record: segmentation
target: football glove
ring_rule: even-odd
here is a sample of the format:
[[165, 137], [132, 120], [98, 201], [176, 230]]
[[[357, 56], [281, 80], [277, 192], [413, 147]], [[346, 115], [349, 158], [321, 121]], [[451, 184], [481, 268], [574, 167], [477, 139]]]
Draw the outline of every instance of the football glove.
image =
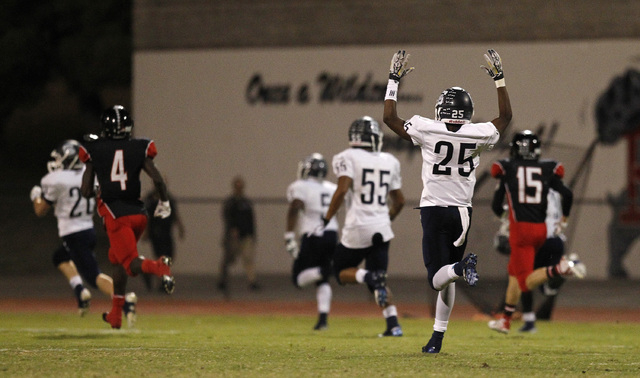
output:
[[171, 208], [170, 203], [169, 201], [165, 201], [159, 200], [154, 212], [154, 216], [157, 217], [164, 219], [169, 217], [171, 214]]
[[411, 67], [407, 68], [407, 65], [410, 54], [407, 54], [405, 50], [400, 50], [393, 55], [390, 66], [390, 71], [389, 78], [399, 82], [401, 78], [405, 76], [415, 69], [415, 67]]
[[485, 70], [489, 76], [493, 78], [494, 82], [503, 79], [504, 77], [501, 59], [498, 53], [494, 49], [489, 49], [488, 54], [490, 55], [484, 54], [484, 57], [487, 63], [487, 66], [481, 66], [481, 68]]
[[31, 189], [30, 196], [32, 202], [38, 198], [41, 198], [42, 194], [42, 190], [40, 186], [38, 185], [36, 185]]
[[562, 220], [556, 224], [556, 226], [554, 230], [554, 235], [557, 236], [563, 236], [567, 227], [568, 227], [568, 223], [566, 220]]
[[293, 232], [286, 232], [284, 235], [285, 240], [285, 244], [287, 252], [292, 256], [294, 260], [297, 259], [299, 252], [299, 248], [298, 244], [295, 239], [295, 233]]

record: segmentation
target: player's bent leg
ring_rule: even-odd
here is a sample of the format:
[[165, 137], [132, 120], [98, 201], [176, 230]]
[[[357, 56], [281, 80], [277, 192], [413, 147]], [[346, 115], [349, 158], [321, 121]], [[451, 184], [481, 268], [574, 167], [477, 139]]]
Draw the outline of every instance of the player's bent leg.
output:
[[110, 297], [112, 297], [113, 293], [113, 281], [111, 277], [105, 274], [101, 273], [96, 277], [96, 285], [101, 292]]

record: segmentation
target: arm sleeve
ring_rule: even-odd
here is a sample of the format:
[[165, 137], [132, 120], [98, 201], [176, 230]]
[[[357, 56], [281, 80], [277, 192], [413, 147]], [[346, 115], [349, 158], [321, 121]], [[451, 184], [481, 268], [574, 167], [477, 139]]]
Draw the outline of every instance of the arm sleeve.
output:
[[562, 197], [562, 212], [565, 217], [567, 217], [570, 215], [570, 211], [572, 207], [573, 198], [573, 194], [571, 190], [563, 183], [559, 176], [554, 175], [552, 181], [551, 179], [550, 187], [558, 192]]

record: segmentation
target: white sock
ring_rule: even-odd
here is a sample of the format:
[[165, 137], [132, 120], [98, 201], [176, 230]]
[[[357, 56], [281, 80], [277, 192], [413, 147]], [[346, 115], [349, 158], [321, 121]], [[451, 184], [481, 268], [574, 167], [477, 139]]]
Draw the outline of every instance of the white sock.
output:
[[535, 322], [536, 320], [536, 316], [534, 312], [527, 312], [522, 314], [522, 320], [526, 322]]
[[448, 285], [456, 280], [460, 277], [455, 272], [453, 268], [454, 264], [449, 264], [451, 265], [446, 265], [440, 268], [436, 273], [433, 278], [433, 285], [436, 290], [442, 290]]
[[319, 267], [309, 268], [304, 270], [297, 275], [297, 280], [298, 286], [303, 287], [311, 283], [317, 282], [322, 279], [322, 275]]
[[384, 318], [388, 318], [392, 316], [397, 316], [397, 310], [395, 305], [391, 305], [383, 309], [382, 313], [384, 317]]
[[332, 295], [332, 291], [331, 287], [329, 283], [323, 283], [317, 287], [316, 294], [318, 310], [319, 313], [329, 313], [331, 304]]
[[451, 282], [444, 290], [439, 291], [436, 305], [434, 326], [433, 327], [434, 331], [445, 332], [447, 329], [449, 319], [455, 300], [455, 283]]
[[70, 286], [71, 286], [74, 290], [76, 286], [84, 284], [80, 276], [78, 275], [74, 275], [69, 281]]
[[365, 281], [364, 278], [365, 276], [368, 272], [368, 270], [362, 269], [358, 269], [356, 272], [355, 277], [356, 281], [361, 284], [366, 282]]

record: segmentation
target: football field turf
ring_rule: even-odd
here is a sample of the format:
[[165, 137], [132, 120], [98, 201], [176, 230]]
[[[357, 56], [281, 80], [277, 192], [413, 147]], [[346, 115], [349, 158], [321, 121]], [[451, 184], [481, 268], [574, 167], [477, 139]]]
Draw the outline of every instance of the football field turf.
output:
[[0, 376], [14, 377], [31, 376], [76, 376], [81, 377], [126, 376], [160, 376], [297, 377], [316, 376], [350, 377], [489, 376], [497, 377], [548, 376], [640, 376], [640, 323], [538, 322], [538, 333], [520, 335], [516, 329], [522, 324], [516, 321], [510, 334], [504, 335], [488, 329], [485, 321], [451, 320], [440, 355], [421, 354], [421, 348], [429, 339], [433, 320], [427, 317], [400, 319], [406, 335], [398, 338], [380, 338], [376, 336], [384, 329], [384, 321], [377, 317], [334, 316], [330, 318], [329, 329], [322, 331], [312, 331], [316, 316], [288, 315], [258, 315], [148, 314], [141, 316], [134, 329], [109, 330], [94, 312], [83, 319], [72, 313], [12, 313], [0, 313]]

